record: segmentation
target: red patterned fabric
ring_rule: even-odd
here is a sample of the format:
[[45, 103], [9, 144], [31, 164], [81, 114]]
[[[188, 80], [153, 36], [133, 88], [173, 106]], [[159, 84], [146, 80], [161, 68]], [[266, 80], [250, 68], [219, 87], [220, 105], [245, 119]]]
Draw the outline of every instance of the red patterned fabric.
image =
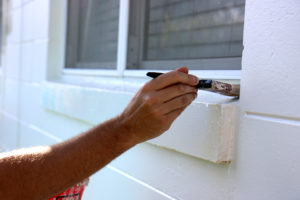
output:
[[87, 179], [79, 183], [71, 188], [49, 199], [50, 200], [81, 200], [83, 193], [84, 190], [87, 185], [88, 185], [89, 179]]

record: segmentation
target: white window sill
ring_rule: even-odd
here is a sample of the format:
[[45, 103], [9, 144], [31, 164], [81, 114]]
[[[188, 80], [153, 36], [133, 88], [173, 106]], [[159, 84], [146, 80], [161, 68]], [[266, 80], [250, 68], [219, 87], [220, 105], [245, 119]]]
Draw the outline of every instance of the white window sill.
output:
[[[233, 98], [203, 91], [199, 91], [198, 97], [183, 113], [174, 123], [169, 131], [157, 138], [148, 142], [153, 144], [178, 151], [192, 156], [218, 163], [230, 162], [232, 158], [232, 149], [234, 133], [237, 101], [234, 101]], [[130, 100], [135, 92], [150, 78], [144, 77], [135, 78], [129, 77], [125, 78], [109, 77], [102, 76], [101, 79], [86, 76], [82, 77], [67, 75], [61, 77], [61, 79], [54, 82], [45, 82], [43, 85], [42, 104], [45, 108], [85, 122], [94, 125], [104, 121], [119, 114], [123, 110]]]
[[[115, 77], [123, 77], [140, 78], [144, 78], [147, 72], [151, 71], [162, 72], [168, 72], [165, 70], [125, 70], [123, 73], [116, 70], [103, 70], [85, 69], [87, 70], [81, 69], [64, 69], [63, 71], [63, 75], [70, 76], [93, 76], [91, 77], [99, 76], [104, 77], [102, 76]], [[191, 71], [189, 73], [193, 74], [199, 77], [200, 78], [211, 79], [240, 80], [241, 74], [241, 70], [190, 70]]]

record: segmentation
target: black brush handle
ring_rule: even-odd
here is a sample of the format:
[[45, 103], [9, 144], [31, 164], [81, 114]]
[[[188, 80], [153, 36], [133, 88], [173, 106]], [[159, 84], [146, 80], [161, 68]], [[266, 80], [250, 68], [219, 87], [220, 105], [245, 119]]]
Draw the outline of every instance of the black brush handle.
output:
[[202, 89], [208, 88], [212, 88], [212, 82], [214, 81], [210, 80], [199, 80], [198, 84], [196, 86], [197, 88]]
[[154, 72], [148, 72], [146, 75], [152, 78], [156, 78], [164, 73]]
[[[212, 80], [199, 80], [199, 83], [195, 86], [200, 89], [207, 88], [211, 88], [212, 86]], [[148, 72], [146, 75], [152, 78], [156, 78], [164, 73], [154, 72]]]

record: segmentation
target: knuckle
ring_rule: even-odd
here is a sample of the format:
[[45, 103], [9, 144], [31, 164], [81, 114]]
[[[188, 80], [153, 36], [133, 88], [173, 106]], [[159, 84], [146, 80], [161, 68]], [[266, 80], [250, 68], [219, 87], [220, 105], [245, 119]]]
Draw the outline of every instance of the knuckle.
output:
[[194, 93], [192, 93], [190, 94], [188, 99], [189, 99], [187, 103], [187, 104], [191, 104], [194, 99], [196, 98], [196, 94]]
[[178, 71], [175, 71], [174, 74], [174, 78], [178, 81], [182, 79], [182, 73]]
[[169, 122], [169, 120], [167, 116], [163, 116], [160, 120], [160, 124], [161, 124], [163, 130], [165, 131], [169, 129], [171, 125]]
[[164, 127], [164, 131], [168, 130], [169, 128], [170, 130], [171, 124], [169, 117], [165, 116], [162, 120], [163, 126]]
[[185, 86], [181, 84], [179, 84], [178, 86], [177, 84], [177, 89], [179, 93], [183, 93], [185, 90]]
[[198, 93], [196, 92], [198, 92], [198, 88], [196, 87], [190, 87], [192, 92]]
[[147, 82], [147, 84], [146, 82], [142, 88], [143, 93], [144, 92], [149, 91], [151, 87], [151, 83], [149, 82]]
[[189, 93], [189, 94], [182, 96], [181, 100], [181, 104], [183, 105], [187, 105], [191, 103], [195, 98], [196, 95], [192, 93]]
[[160, 110], [158, 109], [153, 109], [152, 114], [154, 118], [159, 118], [160, 114]]
[[182, 105], [186, 105], [188, 101], [188, 97], [185, 95], [186, 96], [182, 96], [181, 99], [181, 103]]
[[153, 104], [153, 98], [151, 96], [147, 95], [144, 97], [145, 106], [146, 104], [147, 107], [151, 107]]

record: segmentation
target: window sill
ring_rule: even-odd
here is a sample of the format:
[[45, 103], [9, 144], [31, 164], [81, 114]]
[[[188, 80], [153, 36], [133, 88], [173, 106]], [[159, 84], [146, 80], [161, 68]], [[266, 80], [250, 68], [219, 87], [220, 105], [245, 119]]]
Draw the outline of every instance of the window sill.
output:
[[[198, 97], [183, 113], [174, 123], [168, 132], [157, 138], [149, 141], [149, 143], [170, 149], [203, 159], [218, 163], [230, 162], [232, 159], [232, 150], [234, 134], [237, 101], [233, 101], [232, 97], [227, 97], [209, 92], [199, 91]], [[134, 94], [149, 78], [145, 77], [135, 78], [130, 77], [124, 78], [103, 77], [100, 79], [91, 78], [85, 76], [80, 78], [68, 75], [54, 82], [45, 82], [43, 85], [42, 100], [42, 104], [45, 108], [85, 122], [94, 125], [104, 121], [119, 114], [126, 106]]]

